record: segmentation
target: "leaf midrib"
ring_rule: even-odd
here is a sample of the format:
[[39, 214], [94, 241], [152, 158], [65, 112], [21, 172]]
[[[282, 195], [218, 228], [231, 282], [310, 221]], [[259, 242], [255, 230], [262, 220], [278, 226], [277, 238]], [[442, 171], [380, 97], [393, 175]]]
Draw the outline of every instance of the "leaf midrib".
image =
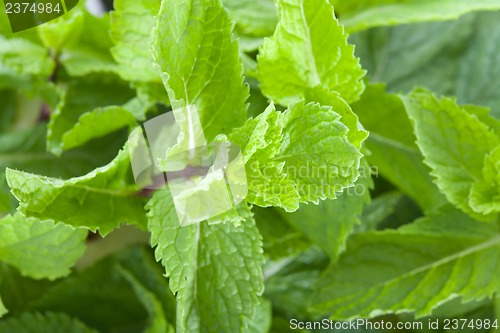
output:
[[[374, 290], [398, 283], [400, 281], [420, 273], [426, 272], [456, 260], [487, 249], [491, 247], [498, 246], [500, 247], [500, 235], [497, 234], [496, 236], [476, 245], [467, 248], [463, 250], [444, 257], [438, 260], [428, 264], [415, 268], [408, 272], [404, 273], [371, 286], [366, 290], [356, 292], [359, 294], [367, 295]], [[349, 294], [337, 299], [337, 303], [343, 300], [351, 298], [353, 294]]]

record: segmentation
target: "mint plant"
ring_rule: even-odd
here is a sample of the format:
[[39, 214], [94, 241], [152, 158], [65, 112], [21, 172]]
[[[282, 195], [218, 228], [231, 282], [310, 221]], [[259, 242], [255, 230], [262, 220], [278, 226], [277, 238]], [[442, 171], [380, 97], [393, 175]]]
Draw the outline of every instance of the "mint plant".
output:
[[[0, 332], [211, 332], [366, 331], [381, 332], [404, 328], [410, 332], [448, 331], [500, 332], [500, 98], [497, 91], [500, 86], [500, 2], [496, 0], [464, 1], [210, 0], [114, 0], [114, 10], [97, 18], [88, 12], [83, 1], [61, 17], [31, 29], [13, 33], [9, 23], [16, 17], [0, 14]], [[199, 223], [184, 225], [165, 177], [159, 189], [137, 180], [130, 160], [142, 125], [158, 116], [188, 107], [196, 109], [206, 143], [239, 146], [246, 173], [245, 199], [228, 210]], [[192, 134], [187, 119], [177, 134], [179, 149]], [[210, 178], [206, 184], [189, 190], [218, 197], [220, 193], [211, 191]], [[186, 195], [184, 209], [201, 209]], [[160, 164], [172, 158], [168, 151], [152, 162]], [[192, 173], [179, 175], [202, 184]], [[354, 329], [349, 325], [359, 319], [368, 319]], [[148, 148], [166, 152], [149, 141]], [[150, 185], [158, 181], [148, 173]]]

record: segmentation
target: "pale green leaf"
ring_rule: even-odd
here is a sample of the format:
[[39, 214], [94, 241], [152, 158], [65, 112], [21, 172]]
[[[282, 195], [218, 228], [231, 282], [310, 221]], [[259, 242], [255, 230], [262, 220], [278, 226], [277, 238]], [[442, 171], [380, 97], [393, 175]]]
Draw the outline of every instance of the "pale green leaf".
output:
[[[240, 52], [250, 58], [251, 61], [255, 63], [255, 68], [257, 64], [256, 61], [253, 56], [252, 56], [246, 53], [251, 53], [257, 51], [264, 41], [264, 39], [260, 37], [255, 37], [243, 35], [238, 35], [239, 39], [239, 44]], [[245, 62], [245, 59], [243, 59], [243, 62]]]
[[32, 218], [27, 219], [18, 213], [12, 216], [9, 215], [0, 220], [0, 260], [9, 264], [15, 267], [24, 275], [39, 279], [44, 278], [55, 279], [69, 274], [71, 268], [83, 253], [85, 249], [85, 242], [88, 231], [81, 229], [77, 229], [50, 221], [42, 221]]
[[260, 265], [263, 261], [263, 255], [261, 238], [248, 208], [240, 212], [246, 219], [238, 228], [232, 223], [209, 224], [204, 222], [181, 227], [170, 194], [167, 190], [156, 192], [148, 205], [149, 229], [152, 235], [152, 245], [156, 247], [156, 258], [165, 266], [171, 289], [177, 298], [177, 332], [243, 332], [253, 318], [259, 302], [258, 297], [264, 290]]
[[248, 97], [248, 88], [244, 85], [242, 76], [243, 68], [239, 57], [238, 44], [231, 35], [231, 24], [223, 7], [220, 0], [186, 0], [176, 1], [170, 0], [162, 2], [156, 26], [153, 31], [152, 40], [152, 53], [157, 66], [168, 92], [172, 107], [176, 109], [188, 105], [195, 105], [200, 116], [202, 126], [207, 140], [211, 140], [221, 133], [229, 133], [231, 129], [242, 124], [246, 118], [246, 107], [245, 102]]
[[59, 58], [60, 62], [71, 76], [82, 76], [97, 72], [103, 72], [108, 73], [117, 71], [117, 64], [115, 63], [110, 51], [112, 44], [109, 34], [110, 26], [110, 21], [108, 13], [98, 18], [89, 13], [84, 10], [83, 23], [79, 37], [73, 40], [64, 47]]
[[46, 49], [40, 45], [34, 43], [28, 40], [19, 38], [14, 38], [8, 39], [1, 35], [0, 36], [0, 72], [6, 70], [10, 70], [14, 72], [18, 75], [36, 75], [49, 78], [54, 69], [55, 65], [53, 59], [50, 58]]
[[62, 144], [65, 150], [66, 150], [80, 146], [97, 137], [101, 137], [124, 127], [128, 127], [130, 129], [137, 125], [134, 115], [124, 108], [115, 106], [109, 106], [111, 107], [98, 108], [90, 112], [85, 113], [80, 116], [77, 123], [62, 136]]
[[126, 80], [137, 81], [160, 81], [160, 77], [153, 67], [153, 59], [149, 50], [149, 37], [156, 22], [155, 16], [159, 13], [161, 1], [159, 0], [136, 1], [132, 0], [122, 0], [114, 2], [114, 10], [111, 14], [111, 37], [115, 45], [111, 49], [112, 54], [119, 64], [119, 75]]
[[5, 308], [5, 307], [0, 297], [0, 318], [5, 314], [9, 311]]
[[8, 187], [6, 181], [4, 172], [0, 172], [0, 215], [2, 215], [7, 213], [11, 211], [13, 207], [11, 200], [11, 196], [8, 192]]
[[297, 185], [301, 201], [317, 203], [321, 200], [336, 198], [336, 193], [353, 184], [358, 179], [360, 162], [362, 154], [348, 139], [348, 129], [340, 120], [340, 116], [330, 107], [312, 103], [307, 104], [299, 103], [292, 106], [285, 112], [281, 114], [281, 120], [283, 124], [282, 143], [279, 153], [275, 156], [274, 160], [284, 162], [284, 173], [294, 180]]
[[[49, 151], [57, 155], [68, 149], [65, 145], [64, 140], [64, 135], [73, 128], [83, 114], [90, 112], [99, 107], [114, 106], [122, 105], [134, 97], [134, 93], [127, 83], [111, 75], [96, 75], [94, 76], [88, 76], [84, 79], [70, 81], [61, 102], [55, 111], [51, 115], [47, 137], [47, 144]], [[111, 128], [117, 128], [113, 124]], [[118, 123], [122, 120], [117, 120]]]
[[476, 116], [480, 121], [486, 125], [500, 137], [500, 120], [492, 116], [490, 108], [476, 105], [463, 105], [462, 107], [468, 112]]
[[[159, 82], [160, 83], [153, 82], [149, 83], [145, 82], [134, 82], [134, 86], [137, 90], [137, 95], [139, 99], [146, 100], [151, 104], [158, 103], [162, 104], [166, 106], [170, 106], [170, 102], [166, 91], [163, 83]], [[139, 117], [136, 118], [139, 119]]]
[[228, 9], [230, 18], [236, 23], [236, 31], [241, 34], [248, 36], [255, 36], [266, 37], [273, 34], [277, 23], [277, 11], [273, 0], [223, 0], [224, 6]]
[[496, 0], [476, 0], [474, 1], [464, 0], [363, 0], [345, 1], [341, 0], [331, 0], [342, 19], [341, 22], [345, 25], [348, 32], [354, 32], [380, 26], [387, 26], [419, 22], [453, 20], [465, 14], [475, 11], [500, 10], [500, 3]]
[[129, 153], [127, 144], [114, 160], [104, 167], [98, 168], [86, 175], [65, 180], [36, 175], [7, 168], [6, 175], [10, 190], [20, 203], [19, 210], [25, 215], [42, 219], [49, 219], [77, 227], [84, 227], [94, 231], [98, 229], [103, 236], [123, 223], [134, 224], [145, 227], [144, 200], [137, 195], [138, 189], [131, 178]]
[[274, 104], [270, 104], [265, 110], [265, 111], [254, 118], [249, 118], [244, 125], [233, 130], [229, 137], [230, 141], [239, 145], [242, 151], [246, 163], [253, 157], [255, 156], [259, 158], [267, 157], [271, 157], [278, 153], [280, 149], [283, 125], [280, 121], [280, 113], [276, 111]]
[[348, 136], [349, 142], [359, 149], [361, 149], [363, 142], [368, 138], [368, 133], [360, 122], [358, 116], [353, 111], [348, 103], [343, 99], [340, 96], [336, 91], [328, 91], [322, 86], [316, 86], [316, 87], [307, 91], [305, 97], [305, 102], [315, 102], [327, 106], [331, 106], [333, 110], [341, 116], [340, 121], [349, 129]]
[[245, 332], [252, 333], [268, 333], [271, 327], [272, 315], [272, 306], [270, 301], [266, 299], [261, 299], [260, 303], [256, 310], [255, 318], [250, 322], [248, 328]]
[[498, 146], [491, 152], [485, 156], [482, 174], [483, 178], [474, 183], [471, 189], [469, 200], [472, 209], [477, 212], [485, 214], [500, 213], [500, 146]]
[[9, 212], [15, 200], [11, 200], [11, 196], [8, 192], [8, 187], [5, 178], [5, 170], [7, 167], [15, 169], [20, 169], [28, 172], [41, 173], [47, 176], [56, 177], [68, 178], [82, 175], [91, 171], [97, 167], [105, 164], [111, 160], [116, 155], [116, 151], [121, 147], [121, 143], [116, 141], [117, 137], [109, 137], [98, 140], [87, 146], [65, 152], [59, 157], [47, 152], [45, 143], [46, 133], [46, 126], [40, 125], [26, 130], [10, 132], [0, 135], [0, 212]]
[[70, 333], [97, 333], [97, 331], [86, 326], [78, 320], [62, 313], [24, 313], [17, 317], [11, 318], [0, 322], [0, 332], [32, 333], [61, 332]]
[[431, 210], [446, 202], [446, 198], [440, 193], [429, 174], [430, 170], [423, 162], [423, 157], [415, 143], [416, 138], [402, 102], [399, 96], [391, 94], [385, 92], [385, 86], [381, 84], [370, 84], [362, 95], [360, 100], [352, 105], [353, 110], [359, 117], [362, 124], [371, 133], [365, 144], [370, 153], [367, 157], [368, 161], [375, 167], [380, 174], [408, 195], [424, 210]]
[[274, 105], [269, 106], [265, 112], [255, 118], [251, 118], [240, 128], [235, 129], [229, 137], [230, 141], [241, 146], [245, 160], [249, 187], [248, 201], [262, 207], [275, 206], [281, 207], [288, 211], [296, 211], [301, 202], [312, 202], [317, 204], [320, 200], [336, 198], [336, 193], [353, 184], [359, 176], [358, 168], [362, 155], [357, 148], [350, 143], [347, 136], [349, 130], [340, 120], [340, 116], [330, 107], [324, 107], [316, 103], [297, 103], [282, 113], [275, 111]]
[[294, 180], [288, 178], [286, 174], [283, 172], [284, 162], [274, 160], [274, 157], [279, 153], [281, 146], [283, 128], [280, 113], [276, 112], [274, 105], [272, 103], [264, 112], [256, 117], [248, 119], [243, 126], [234, 130], [229, 136], [230, 141], [240, 146], [245, 161], [248, 187], [248, 193], [246, 200], [261, 207], [276, 206], [281, 207], [292, 212], [298, 208], [300, 196]]
[[36, 30], [44, 46], [49, 49], [52, 48], [56, 53], [60, 53], [63, 48], [69, 44], [73, 43], [79, 39], [84, 25], [84, 13], [81, 5], [79, 8], [71, 10], [70, 12], [51, 21], [45, 23], [37, 27]]
[[484, 299], [500, 291], [500, 283], [496, 277], [500, 274], [500, 265], [496, 259], [500, 253], [500, 238], [496, 228], [488, 224], [480, 224], [466, 215], [450, 207], [446, 207], [438, 212], [400, 229], [354, 235], [348, 244], [347, 250], [340, 258], [337, 264], [332, 265], [323, 275], [317, 286], [318, 288], [313, 299], [313, 308], [317, 313], [329, 315], [333, 319], [343, 320], [351, 318], [372, 317], [387, 313], [399, 313], [413, 311], [419, 317], [430, 314], [432, 310], [445, 301], [458, 297], [464, 302]]
[[259, 52], [258, 61], [258, 74], [262, 90], [265, 95], [283, 105], [287, 106], [305, 97], [307, 91], [321, 85], [325, 91], [337, 91], [348, 103], [357, 100], [365, 87], [361, 79], [365, 73], [360, 67], [358, 59], [354, 57], [354, 47], [347, 43], [347, 36], [335, 17], [333, 7], [325, 0], [282, 0], [278, 2], [279, 14], [279, 21], [278, 26], [273, 36], [265, 41]]
[[438, 100], [431, 92], [417, 89], [409, 95], [402, 97], [407, 111], [414, 124], [414, 129], [417, 139], [417, 143], [425, 158], [425, 162], [431, 169], [437, 185], [450, 202], [475, 218], [483, 220], [491, 220], [496, 217], [492, 214], [483, 214], [475, 212], [471, 207], [469, 197], [473, 184], [483, 178], [484, 157], [500, 144], [500, 138], [476, 117], [457, 105], [455, 100], [444, 97]]

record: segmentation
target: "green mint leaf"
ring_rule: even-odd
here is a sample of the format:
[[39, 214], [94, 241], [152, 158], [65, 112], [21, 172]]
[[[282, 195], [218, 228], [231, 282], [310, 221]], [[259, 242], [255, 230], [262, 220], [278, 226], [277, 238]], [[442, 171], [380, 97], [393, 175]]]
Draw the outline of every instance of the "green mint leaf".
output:
[[384, 84], [370, 84], [362, 95], [360, 100], [352, 105], [353, 110], [359, 117], [362, 124], [371, 133], [365, 145], [370, 152], [367, 157], [370, 163], [377, 168], [378, 172], [414, 200], [424, 211], [431, 210], [445, 203], [446, 199], [439, 191], [429, 174], [430, 170], [423, 162], [423, 157], [415, 143], [416, 138], [402, 102], [398, 95], [386, 93]]
[[242, 76], [243, 70], [238, 51], [238, 44], [231, 35], [231, 24], [223, 7], [220, 0], [190, 0], [174, 1], [170, 0], [162, 2], [156, 26], [153, 31], [152, 40], [153, 56], [168, 92], [173, 110], [188, 105], [195, 105], [199, 114], [206, 139], [210, 141], [220, 134], [229, 133], [231, 129], [242, 124], [246, 118], [246, 107], [245, 102], [248, 97], [248, 88], [244, 85]]
[[58, 157], [46, 151], [45, 139], [47, 131], [45, 125], [41, 125], [25, 130], [11, 132], [0, 135], [0, 213], [7, 213], [11, 211], [12, 205], [15, 202], [9, 192], [5, 177], [5, 168], [19, 169], [29, 172], [33, 172], [42, 173], [46, 176], [68, 178], [78, 176], [89, 172], [99, 166], [108, 162], [116, 155], [116, 151], [120, 148], [113, 140], [109, 141], [112, 137], [96, 141], [91, 144], [81, 148], [71, 150], [64, 153], [58, 158]]
[[[163, 83], [159, 82], [160, 83], [152, 82], [135, 82], [133, 84], [137, 91], [137, 97], [143, 100], [148, 102], [146, 103], [151, 103], [151, 107], [152, 106], [157, 103], [162, 104], [166, 106], [170, 106], [170, 102]], [[142, 120], [138, 116], [137, 119]]]
[[350, 143], [347, 136], [349, 130], [340, 120], [340, 116], [330, 107], [324, 107], [316, 103], [305, 104], [301, 102], [293, 105], [283, 113], [276, 112], [273, 104], [264, 113], [247, 121], [244, 126], [233, 131], [229, 137], [230, 141], [239, 145], [242, 149], [246, 165], [249, 188], [247, 201], [263, 207], [274, 206], [282, 207], [287, 211], [296, 211], [300, 203], [312, 202], [317, 204], [320, 200], [336, 198], [336, 193], [353, 184], [359, 176], [358, 168], [362, 155], [357, 148]]
[[32, 333], [61, 332], [70, 333], [97, 333], [97, 331], [86, 326], [78, 320], [62, 313], [23, 313], [18, 317], [10, 318], [0, 323], [0, 332]]
[[36, 28], [41, 41], [46, 48], [51, 49], [56, 53], [60, 53], [63, 49], [63, 48], [76, 41], [81, 35], [84, 25], [84, 11], [81, 6], [76, 8], [65, 15], [63, 15], [54, 20], [41, 25]]
[[84, 252], [87, 231], [70, 227], [50, 221], [42, 221], [32, 218], [27, 219], [18, 213], [12, 216], [8, 215], [0, 220], [0, 260], [9, 264], [17, 268], [23, 275], [32, 277], [38, 279], [47, 278], [52, 280], [70, 274], [70, 269]]
[[136, 119], [133, 114], [124, 108], [115, 106], [109, 106], [111, 107], [98, 108], [90, 112], [85, 113], [80, 116], [77, 123], [62, 136], [62, 144], [65, 150], [78, 147], [97, 137], [101, 137], [124, 127], [131, 129], [137, 125]]
[[[362, 66], [366, 69], [370, 76], [371, 81], [386, 83], [390, 92], [411, 91], [415, 85], [422, 85], [434, 91], [444, 94], [455, 95], [456, 80], [459, 75], [460, 65], [460, 59], [467, 50], [474, 30], [476, 15], [467, 15], [456, 21], [413, 24], [391, 27], [385, 27], [372, 29], [351, 35], [348, 40], [355, 45], [356, 54], [361, 60]], [[421, 48], [415, 48], [414, 45], [426, 45]]]
[[272, 35], [275, 30], [277, 22], [277, 13], [275, 5], [272, 0], [224, 0], [224, 6], [228, 9], [231, 20], [236, 23], [236, 31], [242, 35], [249, 36], [266, 37]]
[[497, 146], [494, 150], [485, 157], [482, 173], [483, 178], [475, 182], [472, 187], [469, 198], [469, 202], [472, 209], [476, 212], [484, 214], [500, 213], [500, 146]]
[[5, 214], [9, 212], [13, 209], [13, 206], [11, 200], [11, 196], [8, 192], [8, 187], [6, 181], [4, 172], [0, 172], [0, 214]]
[[358, 99], [364, 88], [364, 84], [361, 80], [365, 73], [354, 56], [354, 47], [347, 43], [347, 36], [335, 16], [333, 8], [326, 0], [282, 0], [278, 2], [279, 14], [279, 22], [275, 33], [270, 39], [266, 39], [258, 54], [258, 75], [263, 93], [280, 104], [287, 106], [305, 97], [308, 90], [321, 86], [327, 91], [337, 91], [348, 103]]
[[6, 170], [6, 178], [12, 193], [20, 203], [19, 210], [25, 215], [42, 219], [49, 219], [77, 227], [84, 227], [94, 231], [99, 230], [101, 234], [105, 235], [123, 223], [135, 224], [141, 227], [145, 226], [144, 205], [144, 200], [136, 195], [138, 189], [131, 178], [128, 144], [111, 163], [95, 170], [86, 175], [65, 180], [37, 175], [10, 169]]
[[336, 200], [326, 200], [316, 205], [305, 205], [295, 212], [291, 214], [282, 213], [282, 217], [322, 249], [334, 261], [337, 257], [345, 248], [346, 240], [360, 223], [360, 218], [364, 205], [370, 201], [369, 191], [373, 187], [373, 183], [371, 179], [370, 167], [364, 158], [361, 163], [361, 176], [353, 187], [345, 189], [343, 193], [339, 194]]
[[[64, 48], [59, 58], [62, 64], [70, 76], [83, 76], [93, 73], [108, 72], [117, 72], [117, 66], [111, 54], [110, 48], [113, 46], [109, 35], [110, 25], [109, 15], [106, 14], [98, 18], [85, 11], [83, 13], [83, 25], [80, 30], [79, 37], [75, 39]], [[58, 33], [56, 28], [54, 33]]]
[[[406, 25], [394, 27], [373, 29], [353, 35], [350, 39], [356, 46], [356, 53], [362, 61], [363, 67], [369, 71], [372, 81], [379, 82], [386, 82], [389, 90], [393, 92], [410, 91], [415, 85], [424, 86], [438, 94], [456, 96], [461, 104], [472, 104], [490, 106], [493, 114], [497, 119], [500, 114], [500, 99], [495, 87], [499, 85], [499, 67], [495, 65], [500, 59], [497, 43], [490, 43], [500, 35], [500, 12], [486, 12], [467, 15], [456, 21]], [[417, 44], [425, 47], [415, 48]]]
[[387, 26], [417, 22], [436, 21], [443, 21], [456, 19], [461, 16], [474, 11], [499, 10], [500, 4], [495, 0], [479, 0], [475, 1], [461, 0], [411, 0], [403, 2], [399, 0], [374, 1], [370, 0], [352, 1], [348, 2], [340, 0], [331, 0], [339, 14], [349, 33], [381, 26]]
[[1, 317], [9, 311], [5, 308], [5, 307], [0, 297], [0, 317]]
[[[262, 207], [275, 206], [281, 207], [286, 210], [293, 211], [297, 209], [299, 204], [300, 195], [296, 187], [296, 183], [283, 172], [284, 162], [274, 160], [274, 157], [279, 153], [281, 146], [283, 127], [280, 114], [275, 109], [272, 103], [263, 113], [254, 118], [248, 119], [243, 126], [234, 130], [229, 136], [230, 141], [241, 147], [246, 166], [248, 189], [247, 201]], [[273, 189], [278, 191], [273, 193]]]
[[19, 38], [14, 38], [8, 39], [0, 34], [0, 71], [10, 70], [18, 75], [35, 75], [45, 77], [49, 77], [55, 66], [54, 61], [48, 56], [47, 51], [44, 47], [28, 40]]
[[[46, 151], [45, 139], [47, 131], [46, 126], [41, 125], [29, 129], [11, 132], [0, 135], [0, 172], [3, 176], [6, 167], [20, 169], [30, 172], [40, 172], [47, 176], [67, 178], [78, 176], [89, 172], [97, 167], [106, 163], [116, 156], [116, 152], [121, 147], [121, 143], [114, 142], [108, 138], [103, 138], [107, 141], [101, 140], [97, 140], [93, 143], [78, 149], [73, 149], [63, 153], [60, 158]], [[102, 147], [106, 142], [108, 146]], [[111, 139], [117, 139], [112, 136]]]
[[283, 124], [283, 139], [279, 153], [274, 156], [274, 160], [284, 163], [284, 171], [297, 185], [301, 201], [317, 203], [321, 200], [337, 198], [335, 193], [353, 184], [359, 176], [360, 159], [363, 156], [357, 148], [348, 141], [348, 128], [340, 120], [340, 116], [330, 107], [312, 103], [307, 104], [299, 103], [292, 106], [285, 112], [281, 114], [281, 120]]
[[341, 116], [340, 121], [349, 128], [348, 136], [349, 142], [359, 149], [361, 149], [363, 142], [368, 138], [368, 132], [364, 130], [363, 126], [360, 124], [358, 116], [353, 111], [348, 103], [343, 99], [340, 96], [336, 91], [328, 91], [322, 86], [316, 86], [316, 87], [307, 91], [305, 99], [306, 102], [315, 102], [327, 106], [331, 106], [333, 110]]
[[500, 120], [492, 116], [490, 108], [474, 105], [463, 105], [462, 107], [468, 112], [476, 116], [480, 121], [486, 125], [493, 131], [500, 136]]
[[229, 136], [230, 141], [239, 145], [242, 151], [246, 164], [254, 155], [258, 158], [272, 157], [279, 152], [281, 144], [283, 127], [280, 117], [280, 113], [277, 111], [273, 103], [266, 108], [264, 112], [258, 115], [254, 118], [249, 118], [244, 125], [233, 130]]
[[153, 62], [148, 41], [151, 32], [156, 22], [155, 17], [159, 12], [161, 1], [157, 0], [138, 1], [128, 0], [114, 1], [114, 10], [111, 14], [111, 37], [115, 45], [112, 47], [111, 51], [114, 57], [119, 64], [119, 75], [124, 79], [132, 81], [160, 81], [160, 77], [153, 66]]
[[155, 193], [147, 206], [149, 219], [148, 228], [152, 235], [151, 242], [155, 249], [156, 258], [166, 267], [166, 274], [170, 279], [170, 288], [177, 298], [177, 331], [188, 332], [243, 332], [253, 318], [259, 302], [258, 296], [263, 292], [263, 283], [260, 265], [263, 261], [261, 237], [256, 227], [248, 207], [239, 213], [246, 219], [238, 228], [232, 223], [209, 224], [204, 222], [181, 227], [170, 194], [166, 189]]
[[425, 162], [431, 169], [437, 185], [451, 203], [472, 216], [481, 220], [492, 220], [495, 215], [478, 213], [470, 206], [469, 197], [473, 184], [483, 178], [483, 168], [485, 156], [500, 144], [500, 138], [476, 117], [457, 105], [455, 100], [448, 98], [437, 99], [433, 94], [426, 90], [418, 89], [402, 98], [409, 116], [413, 122], [418, 145], [425, 158]]
[[[89, 76], [84, 79], [78, 80], [72, 80], [69, 84], [60, 104], [50, 118], [49, 129], [47, 136], [47, 145], [50, 152], [58, 155], [69, 148], [65, 146], [64, 138], [65, 134], [73, 128], [81, 119], [82, 115], [92, 111], [96, 108], [101, 107], [123, 105], [134, 97], [134, 93], [127, 83], [112, 75], [104, 76], [99, 74], [94, 76]], [[88, 133], [87, 137], [98, 137], [98, 135], [92, 135], [92, 133]], [[113, 125], [107, 124], [112, 130], [117, 128]], [[76, 140], [70, 140], [69, 144], [74, 145]], [[84, 117], [93, 117], [88, 115]]]
[[488, 224], [480, 224], [466, 215], [447, 206], [436, 213], [398, 230], [391, 230], [354, 235], [349, 242], [347, 249], [336, 264], [330, 266], [318, 283], [316, 293], [313, 299], [313, 309], [322, 315], [327, 314], [333, 319], [341, 320], [358, 317], [372, 317], [386, 313], [397, 313], [401, 311], [414, 311], [418, 318], [427, 315], [442, 302], [460, 296], [463, 303], [490, 297], [500, 290], [500, 286], [496, 277], [500, 267], [494, 258], [498, 256], [500, 249], [500, 240], [496, 228]]
[[256, 313], [254, 318], [249, 324], [248, 328], [245, 332], [252, 333], [266, 333], [270, 331], [272, 319], [272, 306], [270, 300], [262, 299], [256, 310]]

